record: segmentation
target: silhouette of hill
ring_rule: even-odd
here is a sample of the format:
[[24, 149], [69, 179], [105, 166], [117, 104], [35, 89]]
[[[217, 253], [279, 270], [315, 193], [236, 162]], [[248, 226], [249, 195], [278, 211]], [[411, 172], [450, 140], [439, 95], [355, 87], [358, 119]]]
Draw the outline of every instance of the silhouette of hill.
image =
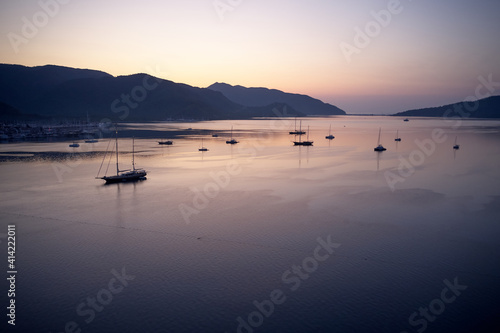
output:
[[214, 83], [207, 88], [210, 89], [221, 92], [232, 101], [241, 105], [254, 106], [262, 106], [277, 102], [280, 103], [286, 103], [296, 110], [307, 115], [345, 115], [346, 113], [337, 107], [306, 95], [287, 93], [276, 89], [258, 88], [249, 88], [238, 85], [234, 86], [224, 83]]
[[115, 77], [104, 72], [85, 69], [78, 69], [51, 65], [36, 67], [28, 67], [17, 65], [0, 64], [0, 99], [15, 110], [4, 108], [13, 117], [23, 118], [23, 115], [32, 114], [53, 118], [72, 118], [86, 119], [87, 115], [93, 120], [97, 121], [105, 118], [115, 121], [158, 121], [170, 119], [242, 119], [254, 117], [272, 117], [281, 115], [274, 109], [286, 110], [288, 116], [305, 116], [285, 103], [270, 102], [266, 105], [252, 106], [244, 106], [229, 100], [220, 92], [205, 88], [199, 88], [158, 78], [145, 74], [137, 74]]
[[35, 115], [28, 114], [24, 114], [22, 113], [17, 109], [8, 104], [4, 103], [0, 101], [0, 121], [6, 122], [17, 121], [35, 120], [39, 120], [43, 119], [43, 117]]
[[494, 96], [486, 98], [477, 101], [477, 105], [473, 102], [460, 102], [437, 107], [410, 110], [394, 114], [394, 116], [399, 116], [410, 117], [414, 116], [423, 117], [446, 117], [450, 118], [454, 117], [467, 118], [500, 118], [500, 96]]

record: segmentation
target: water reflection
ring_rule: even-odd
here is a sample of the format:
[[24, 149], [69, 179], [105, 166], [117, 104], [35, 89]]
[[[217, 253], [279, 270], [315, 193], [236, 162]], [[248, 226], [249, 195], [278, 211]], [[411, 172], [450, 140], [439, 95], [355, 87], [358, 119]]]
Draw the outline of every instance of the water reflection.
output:
[[[392, 140], [403, 120], [389, 117], [338, 117], [335, 121], [347, 124], [336, 131], [335, 144], [323, 138], [331, 118], [309, 118], [311, 147], [293, 147], [288, 131], [272, 129], [269, 120], [237, 121], [239, 145], [227, 147], [224, 137], [209, 139], [210, 152], [198, 154], [200, 134], [230, 128], [230, 122], [212, 122], [181, 124], [132, 124], [133, 128], [145, 132], [179, 131], [190, 126], [196, 134], [178, 137], [173, 147], [159, 147], [153, 136], [136, 138], [136, 163], [148, 171], [148, 181], [104, 185], [104, 181], [94, 179], [102, 159], [104, 148], [93, 154], [76, 154], [60, 183], [54, 175], [53, 163], [65, 163], [66, 145], [57, 142], [1, 144], [0, 152], [10, 155], [20, 153], [19, 157], [48, 156], [35, 161], [3, 160], [0, 164], [3, 199], [0, 203], [0, 211], [10, 216], [23, 214], [25, 285], [34, 284], [29, 293], [19, 293], [23, 299], [49, 300], [45, 302], [25, 302], [33, 312], [59, 314], [58, 309], [67, 308], [70, 314], [58, 317], [56, 322], [64, 323], [74, 316], [74, 308], [81, 300], [81, 290], [100, 290], [109, 279], [108, 272], [126, 262], [127, 272], [138, 275], [125, 293], [112, 301], [118, 313], [133, 313], [132, 303], [142, 305], [152, 318], [158, 318], [187, 331], [200, 331], [193, 320], [193, 313], [212, 320], [202, 322], [216, 332], [221, 323], [235, 331], [236, 317], [253, 312], [252, 301], [277, 288], [285, 289], [280, 279], [284, 271], [312, 254], [317, 238], [331, 235], [333, 241], [343, 243], [335, 260], [321, 263], [320, 270], [303, 283], [298, 300], [286, 304], [291, 313], [304, 313], [293, 324], [303, 331], [317, 318], [323, 322], [331, 322], [331, 307], [341, 308], [341, 325], [330, 330], [348, 331], [360, 322], [362, 332], [385, 325], [388, 317], [402, 323], [440, 287], [427, 281], [441, 281], [463, 273], [470, 280], [471, 303], [483, 305], [490, 298], [493, 303], [499, 294], [489, 287], [492, 272], [498, 277], [498, 215], [500, 148], [499, 122], [465, 121], [459, 130], [441, 120], [415, 119], [405, 124], [403, 142], [383, 153], [373, 152], [378, 127], [384, 128], [381, 140]], [[417, 143], [430, 139], [433, 128], [443, 128], [449, 139], [424, 153]], [[276, 313], [262, 328], [269, 331], [294, 331], [289, 318]], [[391, 191], [384, 175], [388, 170], [399, 176], [401, 159], [414, 169]], [[102, 323], [126, 332], [128, 322], [115, 323], [103, 314], [91, 329], [99, 330]], [[59, 283], [45, 284], [48, 275], [58, 282], [56, 275], [65, 274], [67, 285]], [[456, 134], [467, 149], [450, 152]], [[180, 209], [182, 205], [189, 207], [190, 219], [187, 224]], [[362, 290], [375, 290], [368, 304]], [[200, 301], [200, 289], [215, 303]], [[365, 313], [386, 313], [383, 319]], [[379, 295], [392, 295], [392, 304]], [[419, 286], [411, 296], [408, 286]], [[68, 288], [78, 289], [68, 298]], [[60, 300], [69, 298], [68, 304], [61, 305]], [[45, 296], [61, 294], [56, 300]], [[312, 304], [305, 310], [301, 305]]]

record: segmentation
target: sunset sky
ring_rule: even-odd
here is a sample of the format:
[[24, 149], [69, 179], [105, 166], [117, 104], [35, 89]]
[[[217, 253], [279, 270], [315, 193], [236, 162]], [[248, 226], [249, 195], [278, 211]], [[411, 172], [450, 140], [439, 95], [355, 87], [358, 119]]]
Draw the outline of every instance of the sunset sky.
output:
[[0, 62], [33, 66], [49, 64], [101, 70], [116, 76], [144, 72], [166, 79], [205, 88], [216, 81], [252, 87], [269, 87], [291, 92], [307, 94], [340, 107], [349, 113], [388, 113], [455, 102], [474, 94], [480, 76], [486, 77], [491, 74], [495, 82], [500, 82], [500, 1], [496, 0], [404, 0], [400, 1], [356, 0], [265, 0], [162, 0], [128, 1], [25, 0], [21, 1], [1, 1], [0, 6]]

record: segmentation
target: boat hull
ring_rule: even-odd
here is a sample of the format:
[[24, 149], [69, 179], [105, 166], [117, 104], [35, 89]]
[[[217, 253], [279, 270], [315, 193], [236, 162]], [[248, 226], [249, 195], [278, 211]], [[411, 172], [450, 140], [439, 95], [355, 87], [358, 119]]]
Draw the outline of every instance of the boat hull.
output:
[[305, 141], [301, 142], [294, 142], [294, 145], [297, 146], [312, 146], [313, 144], [313, 142], [308, 141]]
[[105, 180], [106, 184], [116, 183], [129, 182], [144, 180], [146, 179], [147, 172], [143, 170], [135, 170], [137, 171], [133, 171], [124, 173], [118, 175], [101, 177], [101, 179]]

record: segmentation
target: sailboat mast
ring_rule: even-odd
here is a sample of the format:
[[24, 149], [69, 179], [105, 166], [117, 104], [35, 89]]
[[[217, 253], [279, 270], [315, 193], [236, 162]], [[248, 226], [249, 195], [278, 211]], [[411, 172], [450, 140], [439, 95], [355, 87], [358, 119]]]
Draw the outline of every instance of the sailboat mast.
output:
[[135, 172], [135, 158], [134, 160], [135, 152], [135, 137], [133, 137], [133, 143], [132, 141], [133, 145], [132, 158], [132, 163], [133, 169]]
[[117, 131], [117, 127], [115, 127], [115, 140], [116, 144], [115, 142], [116, 152], [116, 163], [117, 175], [119, 174], [118, 157], [118, 142], [117, 138], [118, 140]]
[[380, 140], [381, 132], [381, 128], [379, 128], [378, 143], [379, 146], [380, 144]]

